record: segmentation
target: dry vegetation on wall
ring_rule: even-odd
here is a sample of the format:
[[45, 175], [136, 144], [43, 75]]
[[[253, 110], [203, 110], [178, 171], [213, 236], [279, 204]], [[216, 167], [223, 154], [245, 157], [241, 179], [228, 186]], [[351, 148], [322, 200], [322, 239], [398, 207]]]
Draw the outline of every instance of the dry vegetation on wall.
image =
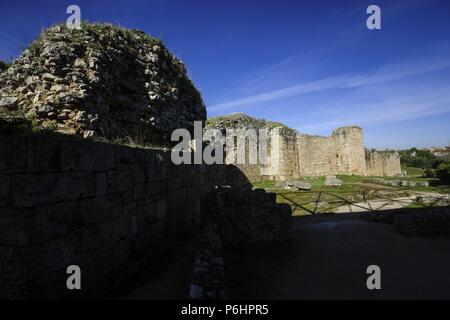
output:
[[206, 124], [206, 128], [217, 129], [238, 129], [242, 128], [251, 129], [265, 129], [263, 128], [272, 129], [278, 127], [280, 127], [294, 135], [296, 131], [279, 122], [264, 120], [266, 119], [259, 119], [251, 117], [243, 113], [231, 113], [233, 114], [223, 116], [211, 117], [207, 119]]

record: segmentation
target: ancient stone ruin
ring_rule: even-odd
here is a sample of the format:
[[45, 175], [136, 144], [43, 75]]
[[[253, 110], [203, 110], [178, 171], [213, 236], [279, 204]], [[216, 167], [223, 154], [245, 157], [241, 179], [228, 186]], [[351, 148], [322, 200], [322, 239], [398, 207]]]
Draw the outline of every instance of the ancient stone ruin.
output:
[[[334, 130], [331, 136], [313, 136], [299, 133], [279, 123], [256, 119], [243, 114], [235, 114], [208, 120], [207, 127], [224, 131], [228, 128], [256, 129], [269, 128], [268, 141], [268, 158], [267, 164], [251, 164], [247, 162], [243, 164], [238, 164], [237, 157], [237, 143], [226, 151], [226, 163], [237, 165], [250, 181], [273, 180], [280, 181], [299, 178], [301, 176], [320, 176], [342, 174], [346, 175], [393, 176], [401, 174], [400, 159], [399, 154], [394, 151], [369, 151], [364, 148], [363, 128], [355, 126], [342, 127]], [[249, 147], [246, 147], [246, 159], [248, 160]], [[245, 132], [237, 131], [237, 135], [245, 135]]]
[[141, 143], [167, 144], [173, 130], [180, 128], [192, 129], [195, 120], [206, 121], [206, 111], [200, 95], [187, 76], [183, 64], [168, 51], [160, 41], [141, 32], [108, 25], [84, 24], [81, 30], [69, 30], [62, 25], [49, 28], [5, 71], [0, 74], [0, 298], [79, 298], [76, 292], [67, 291], [67, 265], [79, 265], [83, 271], [83, 297], [100, 297], [115, 289], [136, 272], [158, 262], [157, 257], [171, 248], [176, 241], [183, 241], [202, 230], [191, 290], [192, 297], [224, 297], [223, 279], [224, 261], [221, 255], [222, 248], [289, 242], [292, 231], [290, 205], [277, 204], [275, 194], [250, 189], [250, 181], [273, 180], [288, 180], [289, 186], [304, 190], [312, 188], [306, 183], [294, 180], [301, 176], [348, 174], [369, 175], [395, 175], [401, 173], [398, 153], [367, 152], [364, 148], [362, 128], [353, 126], [336, 129], [330, 137], [307, 136], [278, 123], [259, 120], [240, 114], [209, 121], [208, 127], [220, 129], [236, 127], [269, 129], [268, 163], [264, 164], [236, 164], [236, 149], [226, 150], [226, 165], [175, 165], [171, 160], [169, 150], [158, 148], [131, 148], [120, 143], [108, 143], [72, 138], [103, 138], [107, 141], [128, 139]]
[[191, 129], [194, 120], [205, 120], [206, 113], [202, 98], [187, 76], [183, 63], [167, 50], [161, 41], [137, 30], [130, 30], [106, 24], [91, 24], [83, 23], [82, 28], [70, 30], [64, 25], [58, 25], [45, 30], [0, 77], [0, 116], [5, 117], [20, 117], [28, 119], [33, 125], [53, 130], [62, 133], [87, 137], [95, 136], [111, 139], [127, 139], [139, 142], [150, 142], [163, 143], [169, 141], [171, 132], [177, 128]]

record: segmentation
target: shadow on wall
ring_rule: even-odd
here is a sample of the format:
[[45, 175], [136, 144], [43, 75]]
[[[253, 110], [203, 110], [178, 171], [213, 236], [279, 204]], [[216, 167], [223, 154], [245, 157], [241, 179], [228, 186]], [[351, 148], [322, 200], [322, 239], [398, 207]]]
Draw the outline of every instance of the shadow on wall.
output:
[[[0, 125], [0, 298], [12, 299], [75, 298], [100, 297], [118, 286], [144, 266], [154, 262], [156, 256], [166, 251], [177, 241], [191, 238], [197, 233], [200, 223], [200, 197], [218, 185], [229, 185], [245, 189], [251, 184], [234, 165], [173, 165], [168, 150], [132, 148], [121, 145], [100, 143], [52, 133], [33, 133], [29, 129]], [[69, 265], [79, 265], [83, 275], [82, 296], [66, 289], [67, 276], [66, 271]]]

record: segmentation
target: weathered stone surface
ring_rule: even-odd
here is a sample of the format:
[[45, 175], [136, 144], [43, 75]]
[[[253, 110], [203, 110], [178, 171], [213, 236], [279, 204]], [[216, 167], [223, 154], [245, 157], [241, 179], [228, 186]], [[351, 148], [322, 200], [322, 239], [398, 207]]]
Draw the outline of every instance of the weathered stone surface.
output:
[[167, 212], [167, 202], [166, 198], [161, 198], [161, 199], [157, 201], [156, 208], [156, 218], [159, 220], [163, 219], [166, 216]]
[[112, 170], [108, 172], [108, 190], [110, 194], [120, 192], [127, 191], [131, 191], [133, 188], [133, 172], [131, 171], [117, 170]]
[[426, 210], [406, 212], [399, 213], [394, 216], [394, 226], [397, 231], [405, 235], [426, 236], [446, 236], [450, 235], [450, 210], [449, 206], [444, 208], [434, 208]]
[[307, 182], [301, 181], [292, 180], [288, 180], [287, 182], [286, 180], [286, 186], [289, 188], [299, 190], [311, 190], [311, 184]]
[[231, 188], [218, 187], [216, 192], [209, 193], [202, 201], [202, 214], [207, 219], [207, 215], [218, 217], [220, 225], [221, 233], [222, 238], [225, 244], [238, 247], [253, 244], [259, 244], [282, 243], [290, 240], [292, 234], [291, 207], [287, 204], [276, 204], [273, 197], [261, 189], [244, 191]]
[[5, 207], [9, 204], [10, 186], [10, 178], [9, 176], [0, 174], [0, 207]]
[[192, 131], [194, 120], [204, 121], [206, 117], [206, 109], [199, 93], [189, 79], [184, 64], [168, 51], [159, 39], [153, 38], [138, 30], [128, 30], [115, 26], [103, 24], [85, 24], [81, 30], [68, 30], [65, 25], [47, 29], [13, 63], [6, 72], [0, 72], [0, 108], [15, 110], [19, 109], [23, 117], [33, 118], [35, 125], [45, 126], [46, 122], [56, 125], [56, 131], [85, 138], [94, 137], [118, 138], [128, 141], [168, 143], [173, 129], [186, 128]]
[[401, 180], [397, 179], [393, 180], [384, 179], [380, 178], [374, 178], [372, 179], [368, 179], [368, 181], [380, 184], [388, 185], [392, 186], [413, 187], [428, 187], [430, 182], [426, 181], [421, 181]]
[[0, 108], [15, 109], [18, 99], [17, 97], [2, 97], [0, 100]]
[[336, 176], [326, 176], [325, 185], [327, 187], [340, 187], [342, 185], [342, 181], [341, 180], [336, 178]]
[[116, 219], [119, 215], [122, 209], [121, 206], [121, 197], [106, 196], [108, 197], [97, 197], [93, 199], [87, 199], [80, 202], [80, 210], [78, 215], [80, 216], [82, 222], [86, 224], [101, 223]]
[[80, 202], [76, 201], [66, 202], [40, 206], [31, 210], [32, 214], [32, 218], [30, 239], [34, 245], [53, 240], [65, 238], [69, 235], [77, 232], [81, 227], [81, 217], [80, 213], [82, 208]]
[[22, 174], [14, 175], [12, 179], [12, 192], [13, 196], [12, 200], [14, 205], [18, 207], [30, 207], [41, 204], [47, 204], [57, 202], [84, 198], [94, 196], [95, 194], [95, 175], [91, 173], [71, 173], [57, 174], [50, 173], [46, 174]]
[[59, 170], [61, 161], [61, 145], [59, 140], [55, 139], [48, 139], [48, 137], [40, 135], [33, 135], [29, 137], [28, 160], [28, 172], [50, 172], [55, 171], [55, 169]]
[[67, 139], [68, 140], [61, 143], [61, 169], [64, 171], [104, 171], [112, 169], [114, 165], [114, 154], [113, 150], [109, 145], [102, 143], [88, 143], [79, 140]]
[[25, 213], [26, 211], [14, 209], [0, 209], [0, 247], [5, 246], [24, 246], [29, 244], [31, 225], [31, 217]]
[[[26, 139], [8, 135], [8, 139], [0, 139], [0, 143], [10, 154], [0, 158], [0, 204], [8, 207], [0, 209], [0, 298], [71, 298], [73, 293], [65, 289], [66, 269], [69, 264], [80, 265], [83, 275], [83, 290], [77, 297], [101, 296], [114, 286], [120, 284], [145, 263], [151, 262], [156, 255], [170, 248], [173, 241], [196, 230], [199, 211], [199, 201], [202, 191], [210, 190], [215, 184], [224, 184], [225, 166], [212, 167], [204, 166], [202, 172], [169, 165], [170, 155], [168, 151], [146, 151], [144, 156], [140, 150], [114, 145], [104, 145], [95, 150], [91, 148], [97, 144], [86, 141], [70, 141], [62, 148], [68, 138], [46, 134], [41, 136], [28, 135]], [[147, 166], [154, 170], [153, 179], [158, 175], [158, 180], [140, 179], [139, 173], [144, 176]], [[259, 192], [253, 199], [264, 207], [269, 205], [268, 198]], [[194, 175], [205, 177], [201, 186], [193, 187]], [[102, 147], [106, 148], [104, 155], [114, 154], [113, 161], [109, 155], [101, 166]], [[88, 158], [94, 159], [92, 164], [83, 161], [83, 151]], [[168, 191], [169, 180], [174, 191]], [[120, 156], [116, 156], [119, 148]]]
[[9, 135], [7, 136], [0, 136], [0, 172], [26, 172], [27, 166], [28, 146], [29, 146], [27, 137], [23, 135]]
[[[360, 175], [393, 176], [401, 174], [399, 153], [392, 151], [366, 151], [364, 147], [363, 130], [356, 126], [348, 126], [335, 129], [330, 136], [314, 136], [300, 133], [282, 124], [253, 118], [243, 114], [232, 114], [227, 116], [223, 116], [207, 119], [207, 129], [219, 129], [224, 135], [226, 130], [231, 128], [250, 129], [267, 129], [267, 160], [265, 165], [260, 159], [257, 164], [250, 164], [248, 160], [243, 164], [239, 164], [238, 155], [243, 156], [242, 151], [237, 148], [236, 143], [230, 145], [229, 142], [235, 139], [229, 139], [226, 151], [225, 163], [235, 165], [244, 173], [248, 180], [255, 182], [267, 180], [283, 181], [297, 179], [302, 176], [320, 176], [341, 174], [346, 175], [355, 174]], [[234, 131], [239, 139], [244, 138], [244, 131]], [[245, 159], [249, 159], [249, 146], [245, 150]]]
[[106, 196], [108, 192], [108, 177], [106, 172], [101, 172], [96, 174], [96, 196], [101, 197]]

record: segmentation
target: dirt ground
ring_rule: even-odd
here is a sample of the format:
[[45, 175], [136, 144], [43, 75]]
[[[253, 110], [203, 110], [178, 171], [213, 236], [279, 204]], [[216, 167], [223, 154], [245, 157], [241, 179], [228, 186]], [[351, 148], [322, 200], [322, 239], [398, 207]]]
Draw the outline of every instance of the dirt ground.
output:
[[[450, 298], [450, 238], [435, 238], [405, 237], [395, 232], [392, 225], [381, 224], [359, 220], [357, 214], [340, 214], [338, 215], [322, 215], [294, 218], [294, 238], [291, 246], [270, 248], [237, 253], [229, 253], [226, 261], [230, 298], [235, 299], [435, 299]], [[367, 275], [366, 270], [368, 266], [376, 264], [381, 268], [381, 290], [368, 290], [366, 286]]]

